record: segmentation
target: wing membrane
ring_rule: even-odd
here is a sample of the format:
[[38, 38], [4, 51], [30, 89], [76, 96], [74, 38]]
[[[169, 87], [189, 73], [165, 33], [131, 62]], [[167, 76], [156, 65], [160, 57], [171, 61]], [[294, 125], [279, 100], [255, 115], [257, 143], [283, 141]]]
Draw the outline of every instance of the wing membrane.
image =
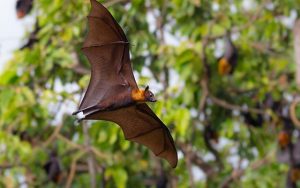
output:
[[97, 17], [90, 17], [89, 15], [88, 19], [89, 27], [89, 31], [87, 36], [84, 42], [83, 47], [84, 48], [96, 46], [102, 46], [106, 44], [112, 44], [115, 42], [122, 42], [122, 40], [125, 44], [126, 41], [124, 41], [119, 37], [115, 30], [109, 25], [102, 19]]
[[86, 119], [100, 120], [104, 120], [111, 121], [117, 123], [121, 127], [123, 132], [126, 139], [133, 141], [146, 146], [156, 155], [167, 160], [173, 168], [177, 165], [177, 154], [174, 142], [167, 127], [163, 123], [152, 111], [147, 104], [143, 103], [132, 106], [126, 107], [120, 109], [111, 111], [103, 112], [98, 112], [86, 117]]
[[117, 70], [121, 65], [122, 59], [123, 57], [124, 45], [109, 45], [104, 48], [102, 47], [91, 47], [83, 49], [83, 52], [87, 57], [91, 65], [91, 75], [90, 82], [85, 95], [82, 101], [79, 110], [96, 104], [100, 102], [110, 88], [116, 85], [120, 84], [125, 83], [119, 75]]
[[115, 33], [118, 33], [119, 39], [123, 41], [128, 42], [128, 41], [122, 29], [119, 25], [115, 20], [108, 10], [101, 4], [99, 3], [95, 0], [91, 0], [91, 3], [92, 7], [91, 11], [89, 15], [90, 17], [94, 17], [99, 18], [103, 20], [113, 29]]

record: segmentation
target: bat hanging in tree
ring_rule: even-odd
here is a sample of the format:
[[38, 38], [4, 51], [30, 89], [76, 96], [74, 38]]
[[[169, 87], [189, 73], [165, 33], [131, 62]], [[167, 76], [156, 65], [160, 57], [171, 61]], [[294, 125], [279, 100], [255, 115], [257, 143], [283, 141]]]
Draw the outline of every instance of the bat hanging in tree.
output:
[[176, 167], [178, 159], [174, 142], [168, 129], [163, 123], [148, 106], [145, 102], [155, 102], [156, 100], [152, 92], [150, 91], [148, 86], [144, 89], [139, 89], [135, 80], [132, 69], [129, 54], [129, 43], [123, 31], [106, 8], [95, 0], [91, 0], [92, 9], [88, 17], [89, 31], [87, 36], [84, 42], [82, 50], [88, 59], [91, 65], [91, 77], [90, 82], [84, 97], [79, 107], [79, 110], [73, 113], [73, 115], [80, 113], [84, 115], [80, 120], [102, 120], [111, 121], [119, 125], [122, 129], [126, 139], [145, 145], [157, 156], [166, 159], [172, 167]]
[[43, 167], [47, 175], [47, 181], [52, 181], [56, 183], [59, 183], [61, 181], [62, 177], [62, 172], [61, 167], [59, 161], [59, 160], [55, 151], [52, 151], [49, 156], [50, 156], [50, 158]]
[[16, 4], [17, 19], [18, 18], [20, 19], [26, 16], [31, 10], [33, 5], [31, 4], [33, 4], [33, 0], [18, 0]]
[[225, 75], [232, 74], [237, 63], [238, 56], [238, 52], [236, 48], [230, 38], [230, 36], [228, 33], [225, 37], [225, 52], [223, 56], [223, 57], [220, 58], [218, 62], [218, 71], [220, 75]]

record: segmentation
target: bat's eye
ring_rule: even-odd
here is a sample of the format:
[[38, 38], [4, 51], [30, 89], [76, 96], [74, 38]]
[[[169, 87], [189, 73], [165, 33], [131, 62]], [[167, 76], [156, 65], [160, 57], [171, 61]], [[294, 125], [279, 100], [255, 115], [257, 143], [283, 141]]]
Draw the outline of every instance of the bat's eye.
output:
[[149, 96], [152, 97], [153, 97], [153, 94], [151, 92]]

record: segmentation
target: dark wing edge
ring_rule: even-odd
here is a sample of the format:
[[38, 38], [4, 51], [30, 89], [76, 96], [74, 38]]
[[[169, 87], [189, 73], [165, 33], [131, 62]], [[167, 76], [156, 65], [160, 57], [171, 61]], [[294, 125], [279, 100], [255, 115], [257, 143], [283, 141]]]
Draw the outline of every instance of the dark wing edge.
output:
[[111, 26], [119, 35], [123, 41], [128, 42], [128, 41], [124, 32], [120, 26], [116, 21], [108, 10], [100, 3], [95, 0], [90, 0], [92, 7], [92, 9], [89, 15], [89, 16], [94, 17], [103, 18], [107, 24]]
[[[128, 41], [124, 32], [120, 26], [113, 17], [107, 9], [100, 3], [95, 0], [91, 0], [91, 10], [88, 16], [89, 23], [90, 29], [89, 34], [84, 43], [83, 47], [88, 47], [93, 45], [97, 45], [97, 42], [99, 42], [98, 46], [99, 45], [107, 43], [107, 44], [114, 43], [122, 42], [126, 44]], [[106, 32], [103, 36], [103, 31], [102, 33], [101, 30], [107, 30], [111, 32]], [[94, 44], [89, 41], [90, 38], [93, 38], [91, 42], [95, 42]], [[93, 26], [103, 26], [105, 27], [90, 27]], [[101, 39], [98, 41], [94, 39], [96, 39]], [[90, 35], [91, 33], [95, 35]], [[100, 34], [99, 32], [101, 32], [101, 36]], [[92, 22], [94, 21], [95, 23]]]
[[99, 120], [105, 120], [114, 122], [120, 126], [124, 134], [126, 140], [130, 140], [143, 145], [150, 149], [156, 156], [164, 159], [168, 161], [170, 165], [174, 168], [177, 166], [178, 159], [177, 152], [174, 141], [168, 129], [164, 124], [155, 114], [145, 103], [142, 103], [127, 107], [116, 110], [104, 112], [97, 112], [93, 114], [86, 117], [86, 119]]

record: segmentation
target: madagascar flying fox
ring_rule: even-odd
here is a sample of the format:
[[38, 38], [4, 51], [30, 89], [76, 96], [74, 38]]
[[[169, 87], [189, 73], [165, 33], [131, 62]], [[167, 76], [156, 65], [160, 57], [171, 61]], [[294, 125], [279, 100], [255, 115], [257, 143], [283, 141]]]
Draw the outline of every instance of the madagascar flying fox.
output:
[[148, 106], [145, 102], [155, 102], [156, 100], [153, 93], [147, 87], [144, 89], [139, 89], [134, 77], [129, 54], [129, 43], [122, 29], [115, 20], [106, 8], [95, 0], [91, 0], [92, 9], [88, 17], [89, 31], [83, 45], [82, 51], [88, 59], [91, 65], [91, 77], [90, 82], [84, 97], [79, 107], [79, 110], [73, 113], [73, 115], [80, 113], [84, 116], [79, 120], [105, 120], [114, 122], [120, 126], [124, 132], [125, 138], [144, 145], [151, 149], [156, 156], [166, 159], [174, 168], [177, 164], [177, 154], [174, 142], [168, 129], [163, 123]]
[[52, 151], [49, 156], [50, 156], [50, 158], [43, 167], [47, 175], [47, 179], [48, 181], [52, 181], [56, 183], [59, 183], [61, 179], [62, 174], [61, 169], [61, 168], [58, 157], [57, 156], [56, 152]]
[[238, 52], [236, 48], [231, 40], [229, 35], [227, 33], [227, 36], [225, 38], [225, 52], [223, 56], [219, 59], [218, 64], [218, 71], [220, 75], [225, 75], [232, 74], [237, 64], [238, 54]]

